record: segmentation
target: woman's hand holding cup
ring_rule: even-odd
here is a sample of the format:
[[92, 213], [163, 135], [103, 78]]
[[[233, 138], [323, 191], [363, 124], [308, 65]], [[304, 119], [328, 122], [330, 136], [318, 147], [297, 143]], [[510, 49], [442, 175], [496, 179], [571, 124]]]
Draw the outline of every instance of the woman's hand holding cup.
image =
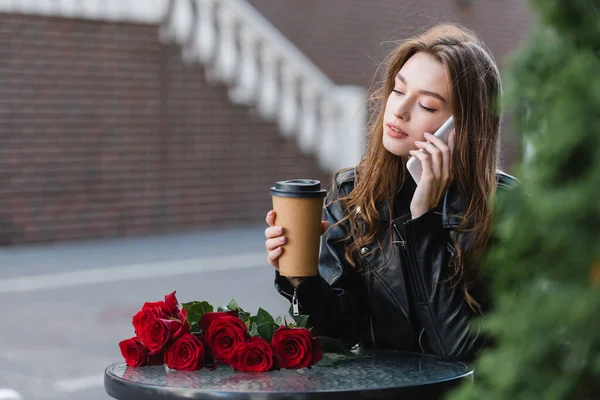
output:
[[[269, 226], [265, 231], [266, 241], [265, 245], [268, 253], [268, 260], [270, 264], [278, 270], [279, 270], [279, 258], [284, 251], [283, 247], [287, 240], [285, 234], [283, 227], [275, 225], [275, 211], [272, 210], [267, 213], [266, 221]], [[291, 284], [295, 287], [302, 282], [304, 278], [300, 277], [287, 277]], [[329, 226], [328, 221], [321, 221], [321, 235], [325, 232]]]

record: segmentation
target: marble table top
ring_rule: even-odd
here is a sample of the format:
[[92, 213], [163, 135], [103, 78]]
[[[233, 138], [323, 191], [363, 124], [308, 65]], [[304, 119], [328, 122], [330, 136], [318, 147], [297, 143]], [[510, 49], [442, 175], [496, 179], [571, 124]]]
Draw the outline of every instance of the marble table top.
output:
[[105, 371], [105, 389], [110, 396], [119, 400], [134, 399], [285, 399], [336, 399], [397, 398], [401, 395], [422, 398], [438, 398], [452, 386], [464, 379], [472, 379], [472, 371], [468, 365], [460, 362], [449, 362], [430, 355], [380, 350], [360, 350], [357, 358], [338, 361], [335, 366], [325, 367], [316, 366], [309, 369], [272, 371], [267, 373], [238, 373], [228, 366], [221, 366], [214, 371], [204, 369], [191, 372], [170, 370], [164, 366], [132, 368], [120, 363], [110, 365]]

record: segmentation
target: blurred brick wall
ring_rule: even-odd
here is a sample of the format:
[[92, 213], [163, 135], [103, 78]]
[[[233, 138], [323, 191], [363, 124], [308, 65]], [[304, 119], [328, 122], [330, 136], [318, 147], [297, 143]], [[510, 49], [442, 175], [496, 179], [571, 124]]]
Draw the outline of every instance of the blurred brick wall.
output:
[[283, 141], [274, 124], [265, 122], [243, 107], [231, 106], [224, 87], [207, 86], [201, 67], [182, 65], [179, 49], [159, 44], [157, 26], [125, 24], [0, 14], [0, 244], [7, 244], [118, 236], [262, 222], [270, 206], [268, 190], [275, 180], [299, 177], [313, 177], [329, 184], [331, 178], [316, 167], [316, 160], [300, 154], [293, 141]]

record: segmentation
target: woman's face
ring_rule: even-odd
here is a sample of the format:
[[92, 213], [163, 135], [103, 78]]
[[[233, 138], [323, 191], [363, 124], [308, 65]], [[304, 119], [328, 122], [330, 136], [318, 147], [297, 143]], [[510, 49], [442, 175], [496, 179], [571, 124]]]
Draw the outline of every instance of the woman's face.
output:
[[416, 141], [424, 141], [424, 132], [434, 133], [451, 116], [449, 84], [446, 71], [443, 65], [428, 54], [419, 52], [414, 55], [405, 63], [396, 76], [394, 89], [389, 96], [385, 108], [383, 132], [383, 144], [386, 150], [397, 156], [408, 156], [410, 150], [417, 149], [414, 143]]

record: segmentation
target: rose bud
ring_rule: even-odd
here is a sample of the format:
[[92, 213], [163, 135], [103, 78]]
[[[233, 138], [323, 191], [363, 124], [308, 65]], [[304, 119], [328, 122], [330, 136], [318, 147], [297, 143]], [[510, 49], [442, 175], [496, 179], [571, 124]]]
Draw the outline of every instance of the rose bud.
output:
[[232, 367], [236, 370], [244, 372], [265, 372], [270, 370], [273, 366], [273, 351], [268, 342], [257, 336], [249, 338], [248, 342], [242, 342], [235, 347], [230, 360]]
[[289, 328], [285, 326], [280, 326], [273, 334], [271, 345], [276, 356], [279, 368], [298, 369], [307, 367], [316, 363], [322, 359], [322, 349], [321, 342], [308, 329], [302, 328]]
[[205, 358], [205, 349], [203, 344], [200, 339], [190, 333], [186, 333], [174, 342], [170, 348], [166, 350], [164, 360], [168, 367], [172, 369], [191, 371], [202, 368], [204, 366]]

